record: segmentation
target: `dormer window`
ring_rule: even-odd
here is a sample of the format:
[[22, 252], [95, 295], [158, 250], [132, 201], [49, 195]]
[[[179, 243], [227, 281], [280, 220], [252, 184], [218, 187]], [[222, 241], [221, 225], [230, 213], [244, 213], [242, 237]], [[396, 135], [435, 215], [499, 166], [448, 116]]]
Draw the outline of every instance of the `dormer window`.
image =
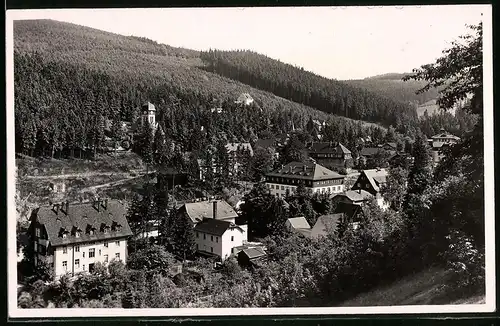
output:
[[94, 235], [95, 233], [95, 229], [92, 225], [88, 224], [86, 229], [86, 233], [90, 235]]

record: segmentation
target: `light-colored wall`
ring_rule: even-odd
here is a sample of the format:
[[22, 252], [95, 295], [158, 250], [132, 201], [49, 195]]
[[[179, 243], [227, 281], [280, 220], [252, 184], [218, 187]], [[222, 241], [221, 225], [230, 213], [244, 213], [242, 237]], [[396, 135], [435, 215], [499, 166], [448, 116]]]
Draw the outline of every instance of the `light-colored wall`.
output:
[[[106, 254], [108, 257], [108, 263], [112, 260], [116, 258], [116, 253], [119, 253], [120, 257], [119, 259], [125, 263], [127, 258], [127, 239], [115, 239], [117, 240], [105, 241], [96, 241], [95, 244], [86, 243], [78, 245], [73, 245], [66, 246], [67, 250], [64, 254], [64, 246], [56, 247], [54, 251], [54, 270], [56, 278], [68, 272], [73, 273], [77, 273], [89, 270], [89, 264], [98, 262], [105, 263]], [[89, 256], [89, 249], [95, 248], [95, 257], [91, 258]], [[67, 261], [67, 268], [63, 268], [63, 261]], [[75, 265], [77, 258], [79, 261], [79, 266]], [[77, 246], [79, 246], [79, 252], [75, 250]], [[104, 247], [106, 242], [109, 247]], [[119, 245], [116, 244], [117, 241]]]
[[[222, 254], [221, 256], [223, 260], [224, 260], [230, 256], [231, 256], [232, 252], [232, 248], [243, 245], [243, 244], [247, 242], [246, 232], [242, 232], [238, 228], [234, 228], [232, 229], [228, 229], [222, 236], [223, 241], [222, 250]], [[231, 237], [233, 237], [233, 241], [231, 241]]]
[[[292, 194], [296, 191], [297, 186], [289, 185], [284, 185], [273, 183], [266, 183], [267, 188], [269, 189], [271, 194], [276, 195], [281, 197], [286, 195], [286, 190], [289, 189], [289, 193]], [[304, 187], [309, 190], [313, 193], [319, 192], [320, 193], [328, 193], [332, 194], [339, 193], [343, 192], [345, 188], [343, 184], [341, 185], [332, 186], [316, 187]], [[283, 191], [282, 189], [283, 186]]]
[[211, 248], [213, 248], [213, 253], [219, 256], [222, 256], [222, 238], [219, 236], [217, 236], [206, 233], [195, 231], [195, 242], [197, 245], [197, 250], [206, 252], [211, 253]]

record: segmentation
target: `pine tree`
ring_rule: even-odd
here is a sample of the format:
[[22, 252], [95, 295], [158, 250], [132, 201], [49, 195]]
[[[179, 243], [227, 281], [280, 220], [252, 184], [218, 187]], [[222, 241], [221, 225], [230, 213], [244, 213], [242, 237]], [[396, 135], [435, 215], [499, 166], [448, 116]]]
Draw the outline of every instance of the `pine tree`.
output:
[[175, 254], [179, 257], [184, 261], [189, 258], [195, 253], [196, 247], [194, 232], [191, 223], [185, 215], [179, 214], [174, 213], [172, 218], [173, 222], [171, 225], [171, 231], [170, 231], [173, 250]]

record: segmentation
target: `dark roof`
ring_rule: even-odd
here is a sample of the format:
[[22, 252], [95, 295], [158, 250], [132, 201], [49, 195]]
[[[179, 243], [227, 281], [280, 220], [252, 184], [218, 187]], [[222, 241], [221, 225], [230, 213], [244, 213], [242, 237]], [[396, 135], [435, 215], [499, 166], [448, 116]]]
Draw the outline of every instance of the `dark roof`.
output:
[[383, 149], [378, 147], [365, 147], [360, 151], [360, 155], [363, 156], [371, 156], [376, 154]]
[[265, 251], [260, 248], [256, 247], [252, 248], [249, 248], [241, 250], [240, 254], [242, 253], [246, 255], [249, 259], [254, 259], [266, 256], [266, 255]]
[[355, 202], [360, 201], [370, 200], [373, 196], [373, 195], [365, 190], [361, 189], [357, 189], [359, 190], [349, 190], [344, 193], [338, 194], [334, 197], [339, 196], [344, 196], [348, 198], [350, 200]]
[[221, 236], [229, 229], [232, 228], [237, 228], [241, 230], [243, 233], [243, 230], [239, 227], [234, 224], [227, 221], [216, 220], [211, 218], [207, 218], [197, 224], [194, 228], [195, 231], [197, 231], [214, 235]]
[[[127, 206], [119, 201], [115, 200], [108, 200], [106, 208], [100, 206], [99, 211], [94, 207], [98, 206], [92, 202], [69, 204], [67, 215], [65, 212], [65, 204], [62, 211], [60, 207], [57, 211], [51, 206], [43, 206], [33, 211], [33, 218], [36, 218], [38, 222], [44, 225], [46, 231], [51, 245], [56, 246], [109, 239], [112, 239], [131, 236], [132, 232], [126, 218]], [[88, 228], [94, 228], [95, 232], [92, 236], [87, 232]], [[109, 227], [109, 231], [105, 233], [103, 227]], [[80, 236], [76, 237], [76, 230], [80, 231]], [[66, 232], [66, 237], [62, 238], [62, 232]], [[120, 227], [114, 230], [115, 225]]]
[[336, 154], [340, 156], [344, 154], [351, 154], [351, 151], [346, 148], [345, 146], [338, 142], [316, 142], [311, 145], [310, 153], [332, 153]]
[[342, 175], [328, 169], [318, 164], [311, 162], [307, 162], [303, 163], [299, 162], [292, 162], [272, 172], [267, 174], [267, 176], [284, 177], [296, 179], [307, 180], [324, 180], [345, 178], [345, 175]]
[[352, 221], [358, 214], [363, 212], [361, 208], [361, 205], [357, 204], [353, 204], [349, 203], [339, 202], [336, 206], [334, 213], [337, 214], [341, 213], [344, 214], [347, 219], [347, 220]]
[[397, 149], [397, 144], [394, 142], [388, 142], [384, 144], [384, 146], [387, 145], [391, 147], [392, 148]]
[[270, 148], [274, 148], [276, 147], [276, 143], [275, 139], [258, 139], [255, 143], [255, 147], [260, 147], [265, 149]]

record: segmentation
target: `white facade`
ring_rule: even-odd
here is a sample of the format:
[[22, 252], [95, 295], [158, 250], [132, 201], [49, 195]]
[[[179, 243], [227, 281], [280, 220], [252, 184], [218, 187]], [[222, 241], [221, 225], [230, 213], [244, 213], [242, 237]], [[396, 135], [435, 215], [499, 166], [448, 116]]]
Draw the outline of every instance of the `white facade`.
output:
[[[266, 182], [266, 185], [270, 192], [270, 193], [279, 197], [284, 197], [287, 193], [287, 189], [290, 194], [294, 194], [297, 188], [297, 186], [290, 185], [286, 185]], [[343, 184], [339, 185], [327, 186], [305, 187], [305, 188], [313, 193], [318, 193], [331, 194], [342, 193], [344, 190], [344, 185]]]
[[218, 236], [203, 232], [199, 231], [195, 231], [195, 237], [196, 247], [198, 251], [201, 251], [219, 256], [223, 260], [227, 259], [232, 253], [232, 249], [235, 247], [240, 246], [247, 242], [247, 237], [246, 224], [243, 229], [243, 231], [237, 227], [228, 229], [221, 235], [223, 236]]
[[99, 241], [88, 243], [84, 243], [75, 245], [61, 246], [54, 248], [53, 262], [54, 266], [55, 278], [67, 273], [77, 274], [76, 273], [89, 271], [93, 264], [99, 262], [106, 264], [115, 259], [123, 261], [125, 264], [127, 256], [127, 241], [124, 239], [113, 239], [105, 241]]

